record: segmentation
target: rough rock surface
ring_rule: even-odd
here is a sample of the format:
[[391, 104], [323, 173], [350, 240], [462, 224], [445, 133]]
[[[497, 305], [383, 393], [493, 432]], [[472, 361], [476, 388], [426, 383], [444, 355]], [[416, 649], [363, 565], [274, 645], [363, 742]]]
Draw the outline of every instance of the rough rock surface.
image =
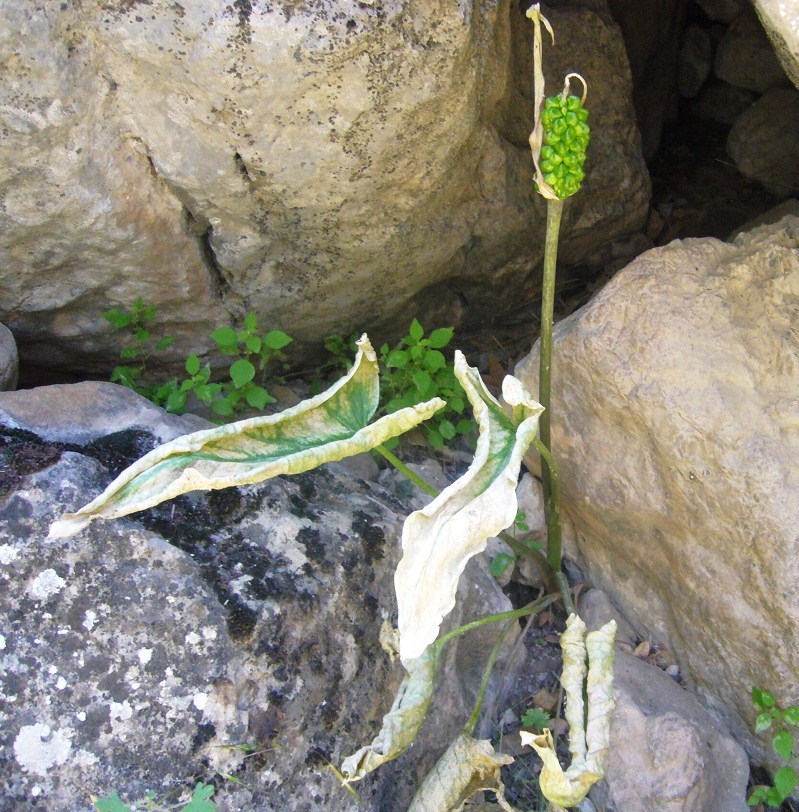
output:
[[694, 24], [689, 26], [683, 34], [680, 50], [677, 82], [680, 95], [687, 98], [692, 98], [698, 94], [710, 73], [713, 61], [713, 48], [710, 36], [704, 28]]
[[[738, 236], [732, 244], [710, 239], [680, 240], [646, 253], [618, 274], [587, 306], [557, 325], [553, 356], [553, 441], [567, 510], [573, 520], [588, 578], [607, 593], [633, 623], [672, 650], [704, 701], [723, 715], [731, 731], [753, 751], [762, 746], [752, 735], [751, 687], [755, 685], [775, 692], [783, 706], [799, 702], [799, 537], [799, 479], [795, 462], [799, 455], [799, 341], [795, 329], [799, 308], [799, 218], [791, 217]], [[528, 386], [536, 386], [537, 347], [516, 370]]]
[[[339, 810], [405, 808], [415, 785], [468, 716], [494, 632], [463, 639], [447, 653], [430, 718], [417, 745], [400, 761], [361, 783], [361, 806], [342, 790], [327, 767], [372, 738], [402, 676], [378, 644], [379, 626], [394, 613], [393, 575], [402, 515], [393, 495], [378, 486], [349, 481], [333, 466], [293, 478], [181, 498], [130, 519], [99, 523], [74, 537], [53, 542], [44, 540], [50, 520], [92, 498], [120, 468], [155, 444], [152, 433], [131, 429], [96, 438], [86, 446], [46, 441], [27, 431], [19, 413], [16, 428], [2, 428], [0, 443], [0, 585], [3, 623], [0, 638], [0, 778], [6, 803], [19, 810], [90, 810], [90, 798], [115, 790], [128, 802], [140, 800], [148, 789], [175, 798], [200, 780], [216, 782], [218, 809]], [[510, 607], [480, 561], [469, 567], [454, 622]], [[164, 412], [151, 406], [149, 425], [164, 431]], [[147, 427], [147, 415], [138, 415], [137, 424]], [[226, 781], [222, 774], [234, 775], [241, 783]]]
[[758, 93], [763, 93], [776, 87], [788, 84], [788, 79], [777, 57], [773, 46], [754, 11], [750, 9], [732, 23], [719, 44], [716, 54], [714, 70], [717, 77], [733, 85], [751, 90]]
[[[302, 343], [373, 327], [405, 330], [410, 310], [426, 324], [468, 321], [532, 293], [535, 266], [542, 256], [544, 204], [534, 192], [527, 137], [531, 128], [531, 71], [514, 74], [519, 60], [527, 60], [532, 27], [515, 3], [388, 0], [352, 4], [333, 0], [300, 6], [294, 1], [178, 4], [170, 0], [33, 4], [9, 0], [0, 25], [4, 79], [0, 95], [0, 284], [4, 291], [0, 315], [14, 329], [23, 358], [71, 369], [107, 369], [122, 341], [99, 316], [108, 306], [131, 306], [137, 296], [158, 307], [165, 331], [180, 338], [163, 357], [174, 360], [208, 347], [208, 331], [253, 310], [269, 328], [281, 327]], [[564, 220], [564, 256], [576, 261], [587, 247], [637, 229], [646, 215], [649, 184], [630, 107], [630, 77], [621, 37], [601, 2], [599, 12], [572, 7], [551, 13], [562, 47], [550, 88], [560, 87], [565, 69], [582, 71], [591, 82], [592, 142], [585, 191]]]
[[748, 6], [748, 0], [696, 0], [697, 4], [700, 6], [710, 19], [726, 23], [730, 23], [744, 11]]
[[753, 0], [754, 7], [776, 51], [778, 57], [785, 71], [795, 86], [799, 89], [799, 7], [794, 3], [786, 2], [782, 0]]
[[16, 344], [12, 333], [4, 324], [0, 323], [0, 391], [14, 390], [17, 384], [18, 374], [18, 356]]
[[757, 99], [757, 95], [752, 91], [737, 87], [721, 80], [711, 78], [704, 86], [700, 92], [693, 109], [698, 117], [726, 127], [731, 127], [739, 116]]
[[799, 90], [792, 88], [780, 89], [768, 92], [748, 108], [738, 117], [729, 134], [726, 147], [729, 155], [735, 162], [741, 173], [760, 182], [766, 190], [778, 196], [799, 193]]
[[[612, 721], [607, 777], [589, 793], [599, 808], [611, 812], [742, 812], [747, 809], [746, 796], [749, 768], [747, 755], [718, 721], [699, 705], [696, 699], [659, 668], [620, 650], [617, 644], [614, 668], [614, 693], [616, 707]], [[617, 643], [632, 639], [632, 629], [615, 609], [601, 590], [592, 589], [580, 596], [579, 612], [590, 632], [614, 618], [618, 623]]]

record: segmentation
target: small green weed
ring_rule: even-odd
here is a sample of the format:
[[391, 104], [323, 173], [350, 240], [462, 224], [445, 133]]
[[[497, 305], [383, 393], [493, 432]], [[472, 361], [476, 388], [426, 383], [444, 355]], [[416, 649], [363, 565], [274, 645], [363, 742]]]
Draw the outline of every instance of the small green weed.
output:
[[762, 803], [772, 807], [779, 807], [795, 789], [799, 780], [796, 770], [786, 763], [792, 760], [797, 753], [795, 735], [785, 728], [799, 728], [799, 706], [791, 706], [783, 709], [777, 705], [775, 697], [767, 691], [755, 687], [752, 691], [753, 704], [758, 713], [755, 723], [755, 733], [762, 733], [770, 729], [776, 730], [772, 737], [772, 746], [774, 750], [786, 764], [774, 774], [772, 786], [762, 785], [756, 786], [748, 800], [749, 807]]
[[159, 385], [145, 380], [148, 360], [156, 353], [165, 351], [175, 340], [173, 336], [157, 337], [151, 332], [150, 324], [158, 311], [156, 307], [144, 304], [142, 299], [138, 298], [130, 311], [116, 308], [103, 312], [102, 317], [117, 330], [125, 330], [130, 334], [132, 342], [121, 350], [119, 359], [126, 363], [115, 366], [111, 375], [111, 380], [135, 391], [160, 406], [166, 406], [171, 396], [179, 387], [175, 378]]
[[212, 799], [215, 789], [213, 785], [198, 783], [193, 792], [191, 799], [186, 803], [170, 804], [156, 801], [154, 793], [149, 792], [145, 798], [132, 807], [124, 803], [116, 792], [112, 792], [103, 798], [93, 800], [96, 812], [216, 812], [216, 806]]
[[531, 729], [539, 733], [551, 723], [551, 715], [541, 708], [537, 707], [532, 707], [526, 711], [521, 720], [522, 727]]
[[293, 339], [280, 329], [263, 333], [259, 330], [257, 316], [251, 312], [245, 317], [242, 331], [223, 326], [210, 335], [219, 350], [234, 359], [229, 368], [229, 379], [211, 382], [212, 373], [209, 364], [202, 365], [197, 355], [193, 352], [185, 362], [186, 378], [180, 382], [174, 378], [162, 383], [154, 383], [146, 380], [147, 362], [156, 353], [167, 349], [174, 341], [173, 337], [157, 338], [151, 333], [150, 326], [158, 309], [137, 299], [132, 310], [113, 309], [101, 314], [117, 330], [125, 329], [131, 333], [134, 342], [120, 351], [120, 359], [129, 363], [116, 366], [112, 372], [111, 380], [132, 389], [168, 411], [177, 414], [185, 412], [187, 396], [191, 393], [221, 417], [228, 417], [249, 407], [260, 409], [275, 401], [266, 388], [267, 375], [275, 361], [286, 367], [286, 359], [282, 351]]
[[542, 551], [542, 543], [530, 531], [524, 511], [518, 511], [510, 532], [514, 544], [512, 553], [500, 552], [491, 560], [489, 568], [491, 574], [496, 578], [501, 577], [509, 567], [513, 566], [520, 556], [525, 555], [525, 549]]
[[[424, 425], [425, 437], [432, 448], [439, 449], [457, 437], [472, 433], [476, 424], [470, 419], [462, 416], [467, 404], [466, 396], [454, 373], [452, 364], [448, 363], [441, 350], [449, 344], [453, 336], [454, 328], [439, 328], [432, 331], [428, 337], [424, 338], [424, 330], [418, 320], [413, 319], [408, 334], [392, 349], [385, 343], [380, 350], [382, 367], [381, 382], [381, 411], [388, 414], [438, 396], [446, 401], [446, 406]], [[385, 446], [392, 448], [396, 446], [396, 441]]]

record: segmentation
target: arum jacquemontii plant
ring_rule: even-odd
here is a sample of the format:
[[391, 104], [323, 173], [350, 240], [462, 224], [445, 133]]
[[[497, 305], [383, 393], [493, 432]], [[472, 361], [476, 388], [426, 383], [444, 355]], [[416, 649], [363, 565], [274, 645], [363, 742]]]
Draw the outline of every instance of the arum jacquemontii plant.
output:
[[[512, 524], [517, 512], [516, 487], [522, 458], [536, 434], [541, 409], [518, 380], [509, 375], [502, 386], [506, 409], [488, 391], [476, 370], [456, 351], [454, 370], [471, 403], [480, 431], [474, 460], [466, 473], [422, 509], [408, 516], [402, 535], [403, 555], [395, 577], [400, 631], [380, 636], [397, 650], [407, 674], [375, 740], [345, 760], [340, 773], [347, 786], [408, 749], [423, 722], [432, 696], [441, 650], [448, 641], [477, 627], [499, 621], [510, 623], [551, 603], [556, 596], [548, 596], [519, 609], [484, 617], [439, 636], [441, 622], [454, 606], [458, 581], [469, 559], [484, 549], [489, 538]], [[151, 451], [119, 475], [94, 501], [53, 523], [49, 536], [52, 540], [79, 532], [96, 519], [114, 519], [142, 510], [186, 492], [256, 483], [278, 475], [299, 473], [371, 449], [382, 450], [382, 443], [419, 425], [444, 405], [439, 398], [399, 410], [370, 423], [379, 405], [379, 371], [375, 354], [365, 334], [358, 342], [358, 354], [351, 370], [328, 390], [281, 413], [257, 417], [179, 437]], [[411, 809], [445, 812], [455, 806], [450, 802], [487, 786], [502, 795], [499, 769], [509, 758], [495, 754], [490, 742], [470, 738], [487, 680], [485, 676], [478, 703], [467, 726], [422, 787]], [[500, 645], [496, 645], [488, 664], [492, 666]]]

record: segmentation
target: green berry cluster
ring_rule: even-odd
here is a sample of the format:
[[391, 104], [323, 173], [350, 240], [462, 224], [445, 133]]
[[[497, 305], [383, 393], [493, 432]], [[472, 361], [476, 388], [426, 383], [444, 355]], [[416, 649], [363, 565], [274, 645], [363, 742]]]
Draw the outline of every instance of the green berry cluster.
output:
[[541, 150], [540, 159], [540, 168], [545, 180], [560, 199], [565, 199], [578, 191], [584, 177], [583, 166], [589, 141], [588, 111], [584, 108], [579, 97], [558, 95], [546, 99], [541, 117], [544, 133], [544, 145]]

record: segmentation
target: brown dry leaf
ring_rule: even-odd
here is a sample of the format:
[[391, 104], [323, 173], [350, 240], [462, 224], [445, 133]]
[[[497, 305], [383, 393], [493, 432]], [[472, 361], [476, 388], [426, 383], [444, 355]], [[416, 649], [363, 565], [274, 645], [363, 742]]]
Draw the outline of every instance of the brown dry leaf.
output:
[[637, 645], [634, 651], [634, 656], [641, 659], [645, 659], [649, 656], [651, 648], [649, 641], [643, 641]]
[[560, 635], [552, 633], [554, 634], [548, 634], [544, 637], [546, 641], [553, 644], [557, 644], [560, 640]]
[[564, 735], [569, 731], [569, 726], [565, 719], [559, 718], [555, 718], [549, 721], [548, 726], [553, 735], [553, 736], [559, 736]]
[[542, 689], [537, 692], [533, 698], [532, 704], [548, 712], [554, 711], [557, 707], [559, 703], [560, 697], [558, 692], [550, 692], [546, 689]]
[[[554, 615], [551, 610], [547, 609], [538, 614], [537, 619], [538, 626], [542, 627], [554, 621]], [[558, 642], [559, 638], [554, 642]]]

